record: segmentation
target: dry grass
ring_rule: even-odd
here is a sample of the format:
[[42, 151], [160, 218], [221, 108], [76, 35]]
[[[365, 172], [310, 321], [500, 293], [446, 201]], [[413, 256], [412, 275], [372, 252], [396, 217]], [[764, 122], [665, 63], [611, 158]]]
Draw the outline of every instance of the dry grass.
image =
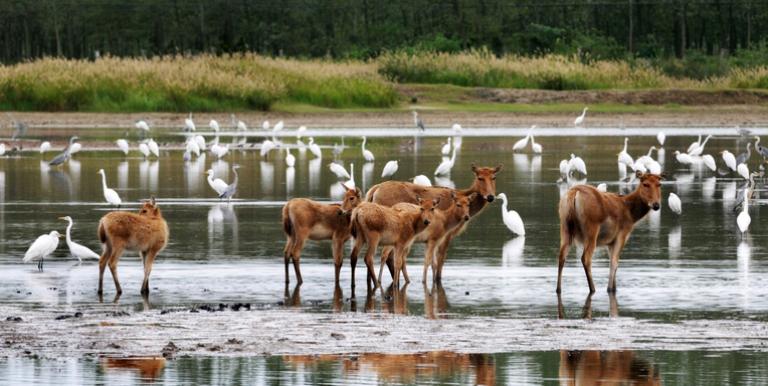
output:
[[136, 111], [205, 111], [243, 109], [267, 109], [277, 101], [286, 100], [328, 107], [389, 107], [397, 101], [397, 95], [393, 86], [377, 74], [375, 65], [362, 62], [344, 62], [317, 60], [306, 61], [270, 58], [254, 55], [225, 57], [205, 56], [143, 59], [104, 58], [94, 62], [50, 58], [11, 66], [0, 67], [0, 108], [24, 110]]

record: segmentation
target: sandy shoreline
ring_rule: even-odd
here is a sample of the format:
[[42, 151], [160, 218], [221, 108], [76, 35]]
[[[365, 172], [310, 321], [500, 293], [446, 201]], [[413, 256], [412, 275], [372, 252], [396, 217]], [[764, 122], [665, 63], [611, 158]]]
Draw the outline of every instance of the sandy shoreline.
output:
[[[768, 113], [761, 107], [746, 105], [733, 106], [702, 106], [683, 111], [618, 113], [588, 113], [587, 127], [594, 127], [736, 127], [768, 126]], [[414, 124], [409, 111], [387, 111], [383, 112], [330, 112], [310, 113], [242, 112], [236, 114], [237, 119], [246, 122], [251, 129], [261, 129], [261, 122], [267, 120], [273, 123], [283, 119], [288, 129], [304, 125], [310, 128], [345, 128], [374, 127], [411, 128]], [[187, 113], [102, 113], [58, 112], [54, 113], [32, 112], [13, 112], [12, 117], [27, 123], [30, 127], [43, 129], [89, 127], [134, 129], [135, 120], [146, 119], [152, 127], [169, 128], [181, 128]], [[567, 113], [466, 112], [421, 110], [420, 114], [428, 127], [446, 128], [457, 122], [467, 128], [478, 127], [526, 127], [534, 124], [543, 127], [572, 127], [572, 122], [579, 112]], [[208, 130], [208, 122], [215, 118], [225, 130], [231, 127], [230, 113], [195, 113], [194, 119], [200, 130]], [[6, 129], [10, 127], [10, 118], [6, 114], [1, 125]]]

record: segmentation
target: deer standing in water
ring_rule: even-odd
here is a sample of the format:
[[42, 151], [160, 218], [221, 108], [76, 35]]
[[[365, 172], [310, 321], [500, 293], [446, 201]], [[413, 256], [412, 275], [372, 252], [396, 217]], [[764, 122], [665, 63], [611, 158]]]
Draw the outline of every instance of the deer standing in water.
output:
[[[472, 171], [475, 177], [471, 186], [467, 189], [459, 190], [442, 187], [429, 187], [401, 181], [387, 181], [374, 186], [366, 193], [366, 201], [388, 206], [392, 206], [402, 202], [416, 204], [418, 196], [425, 200], [440, 199], [439, 208], [443, 210], [448, 209], [452, 204], [452, 193], [459, 197], [468, 197], [474, 195], [469, 204], [469, 215], [471, 219], [481, 212], [487, 205], [495, 199], [496, 183], [496, 175], [503, 169], [501, 164], [495, 167], [478, 167], [472, 164]], [[447, 251], [451, 241], [465, 230], [470, 221], [466, 221], [449, 231], [441, 245], [437, 246], [435, 254], [435, 262], [433, 266], [433, 277], [435, 281], [441, 281], [443, 266], [447, 256]], [[390, 264], [390, 273], [394, 274], [394, 269]], [[386, 263], [391, 264], [392, 259], [388, 259]]]
[[418, 205], [403, 203], [396, 208], [368, 202], [363, 203], [353, 210], [351, 221], [351, 234], [356, 240], [350, 257], [352, 269], [352, 284], [354, 288], [354, 270], [359, 252], [364, 244], [368, 246], [364, 260], [368, 269], [368, 285], [373, 282], [373, 288], [377, 288], [379, 284], [373, 268], [373, 258], [379, 244], [394, 247], [394, 269], [393, 282], [395, 286], [399, 286], [399, 274], [404, 264], [408, 252], [417, 234], [426, 229], [434, 216], [435, 207], [438, 200], [424, 200], [417, 198]]
[[153, 196], [149, 201], [144, 202], [138, 213], [119, 211], [111, 212], [102, 217], [99, 223], [97, 234], [103, 246], [103, 252], [99, 261], [99, 274], [98, 295], [103, 294], [103, 279], [105, 268], [109, 266], [114, 282], [117, 294], [121, 295], [122, 291], [117, 274], [117, 265], [124, 250], [138, 251], [142, 259], [144, 270], [144, 278], [141, 290], [142, 295], [149, 295], [149, 278], [154, 260], [159, 252], [166, 247], [169, 236], [168, 227]]
[[344, 243], [350, 238], [350, 223], [351, 211], [362, 201], [362, 193], [358, 188], [350, 189], [343, 185], [346, 191], [342, 204], [325, 204], [302, 198], [293, 199], [287, 202], [282, 210], [282, 219], [283, 229], [287, 239], [284, 251], [285, 275], [285, 282], [289, 284], [289, 265], [292, 259], [298, 285], [303, 282], [300, 270], [300, 255], [306, 240], [332, 240], [333, 257], [335, 266], [335, 280], [338, 285], [343, 256]]
[[612, 193], [604, 193], [589, 185], [578, 185], [570, 189], [559, 203], [560, 231], [561, 242], [558, 258], [558, 275], [556, 292], [561, 293], [562, 271], [571, 245], [575, 242], [584, 246], [583, 254], [581, 259], [591, 293], [595, 292], [591, 271], [591, 262], [593, 254], [598, 246], [608, 246], [610, 255], [610, 272], [607, 290], [612, 293], [616, 291], [616, 276], [620, 254], [636, 223], [652, 210], [659, 210], [661, 206], [661, 181], [663, 176], [638, 171], [636, 175], [640, 182], [634, 193], [622, 196]]

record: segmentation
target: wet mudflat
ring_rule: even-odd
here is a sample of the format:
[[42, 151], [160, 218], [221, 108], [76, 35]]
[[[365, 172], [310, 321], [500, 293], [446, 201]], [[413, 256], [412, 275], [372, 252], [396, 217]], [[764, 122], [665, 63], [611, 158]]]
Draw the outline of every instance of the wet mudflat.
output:
[[[525, 222], [527, 236], [514, 238], [502, 223], [499, 202], [492, 203], [451, 247], [442, 285], [420, 283], [423, 247], [416, 244], [408, 261], [413, 283], [401, 289], [386, 288], [367, 293], [362, 262], [358, 266], [356, 292], [351, 291], [348, 260], [344, 265], [340, 287], [334, 287], [329, 243], [309, 243], [302, 256], [303, 286], [284, 285], [280, 217], [281, 204], [295, 196], [328, 201], [338, 199], [339, 187], [328, 169], [334, 143], [347, 146], [339, 158], [347, 167], [354, 162], [356, 184], [366, 188], [377, 182], [386, 160], [399, 159], [398, 180], [431, 173], [441, 160], [439, 150], [445, 137], [369, 138], [367, 146], [377, 157], [375, 164], [363, 164], [358, 136], [316, 138], [327, 147], [322, 161], [295, 150], [297, 167], [286, 169], [282, 152], [264, 160], [247, 145], [216, 162], [210, 155], [185, 163], [179, 150], [162, 150], [160, 159], [145, 160], [136, 150], [127, 157], [116, 151], [88, 151], [88, 137], [83, 138], [84, 150], [61, 168], [48, 168], [43, 156], [33, 152], [0, 159], [0, 317], [0, 355], [10, 358], [0, 369], [2, 377], [21, 380], [32, 374], [60, 374], [132, 383], [143, 377], [204, 382], [262, 377], [292, 383], [465, 383], [491, 376], [498, 383], [554, 382], [571, 368], [615, 361], [647, 363], [648, 373], [668, 383], [700, 376], [701, 383], [716, 384], [728, 375], [733, 383], [758, 384], [766, 381], [764, 352], [768, 346], [768, 266], [762, 212], [765, 193], [759, 189], [751, 206], [752, 225], [745, 238], [739, 234], [733, 209], [743, 180], [734, 173], [719, 175], [698, 164], [689, 167], [676, 163], [673, 150], [686, 149], [695, 136], [668, 137], [663, 154], [653, 153], [670, 177], [661, 188], [665, 198], [673, 191], [683, 199], [683, 215], [677, 216], [665, 206], [638, 225], [622, 255], [616, 297], [607, 295], [607, 255], [600, 251], [592, 266], [598, 292], [590, 298], [579, 259], [573, 251], [566, 265], [562, 298], [554, 293], [559, 236], [556, 204], [566, 184], [557, 184], [559, 161], [574, 153], [586, 159], [589, 184], [607, 183], [609, 191], [630, 191], [634, 185], [619, 182], [615, 158], [624, 143], [622, 130], [605, 131], [606, 136], [536, 136], [545, 149], [541, 157], [510, 152], [516, 137], [465, 137], [448, 184], [464, 187], [473, 182], [469, 164], [505, 165], [497, 180], [497, 192], [505, 192]], [[94, 260], [78, 263], [68, 255], [64, 241], [40, 274], [34, 264], [21, 265], [21, 256], [34, 238], [55, 228], [63, 233], [66, 224], [56, 217], [68, 215], [74, 218], [73, 239], [99, 252], [95, 224], [110, 208], [103, 201], [98, 169], [105, 168], [108, 182], [133, 211], [140, 199], [156, 194], [171, 229], [171, 241], [154, 266], [149, 299], [139, 297], [141, 266], [135, 253], [124, 256], [119, 269], [125, 294], [117, 300], [108, 274], [103, 302], [95, 294], [98, 270]], [[219, 202], [205, 180], [205, 170], [213, 167], [218, 177], [230, 182], [232, 164], [241, 164], [239, 193], [231, 203]], [[104, 362], [117, 356], [163, 356], [175, 357], [156, 370], [115, 370]], [[719, 150], [741, 153], [747, 141], [730, 128], [708, 141], [706, 152], [719, 158]], [[635, 157], [647, 153], [657, 131], [631, 131], [629, 152]], [[411, 373], [386, 370], [389, 362], [413, 365]], [[388, 359], [386, 354], [410, 355], [428, 359]], [[168, 132], [160, 145], [180, 141]], [[750, 169], [757, 168], [759, 157], [753, 155]], [[437, 359], [444, 350], [451, 359]]]

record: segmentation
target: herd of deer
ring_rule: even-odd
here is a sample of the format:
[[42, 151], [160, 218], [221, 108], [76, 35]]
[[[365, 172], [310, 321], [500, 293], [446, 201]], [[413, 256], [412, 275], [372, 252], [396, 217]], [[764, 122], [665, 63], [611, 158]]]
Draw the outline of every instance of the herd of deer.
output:
[[[347, 189], [341, 204], [325, 204], [302, 198], [291, 199], [282, 209], [282, 225], [287, 238], [284, 250], [285, 282], [289, 283], [289, 266], [292, 261], [298, 285], [302, 283], [300, 268], [301, 252], [307, 240], [332, 240], [336, 282], [338, 286], [344, 245], [353, 236], [355, 241], [350, 257], [352, 284], [354, 289], [357, 258], [363, 247], [368, 245], [364, 258], [367, 269], [367, 286], [374, 289], [380, 285], [384, 264], [388, 265], [394, 285], [398, 286], [401, 272], [406, 282], [410, 282], [406, 267], [406, 259], [414, 242], [426, 242], [422, 279], [426, 283], [427, 273], [431, 267], [433, 282], [440, 282], [450, 242], [465, 230], [470, 220], [481, 212], [495, 198], [497, 174], [502, 170], [502, 164], [495, 167], [477, 167], [473, 164], [474, 181], [469, 188], [460, 190], [443, 187], [429, 187], [401, 181], [387, 181], [371, 187], [364, 197], [359, 188]], [[561, 291], [562, 270], [571, 245], [577, 243], [584, 246], [582, 261], [591, 294], [595, 292], [591, 271], [591, 257], [598, 246], [608, 246], [610, 254], [610, 274], [607, 291], [615, 292], [619, 256], [635, 224], [651, 210], [660, 210], [662, 175], [638, 172], [639, 185], [634, 192], [624, 196], [600, 191], [589, 185], [574, 186], [562, 199], [559, 206], [561, 243], [558, 258], [557, 293]], [[119, 211], [108, 213], [99, 221], [98, 236], [104, 248], [99, 261], [99, 275], [98, 294], [103, 294], [103, 279], [105, 268], [109, 266], [118, 296], [122, 292], [117, 273], [117, 264], [124, 250], [139, 251], [144, 267], [144, 277], [141, 294], [149, 294], [149, 278], [155, 257], [167, 244], [170, 233], [154, 197], [142, 204], [138, 213]], [[374, 255], [380, 244], [382, 248], [378, 277], [374, 268]]]

